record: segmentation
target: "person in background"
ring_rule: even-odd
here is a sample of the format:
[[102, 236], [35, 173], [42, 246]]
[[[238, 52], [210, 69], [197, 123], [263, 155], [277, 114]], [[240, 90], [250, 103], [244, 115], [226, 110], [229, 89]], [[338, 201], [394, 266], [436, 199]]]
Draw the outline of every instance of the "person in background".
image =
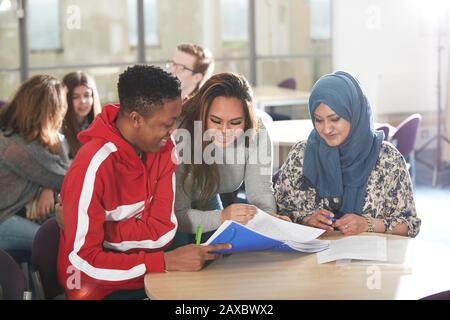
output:
[[[54, 210], [56, 197], [69, 166], [68, 152], [63, 147], [59, 133], [67, 108], [65, 87], [60, 81], [53, 77], [46, 75], [35, 75], [23, 83], [10, 101], [0, 111], [0, 191], [0, 246], [18, 260], [24, 260], [29, 261], [33, 238], [40, 225], [25, 217], [33, 218], [38, 221], [44, 221]], [[27, 214], [27, 206], [29, 211], [35, 212], [36, 216]]]
[[336, 229], [345, 235], [353, 235], [365, 232], [389, 233], [413, 237], [419, 233], [421, 220], [417, 217], [411, 181], [404, 158], [394, 146], [383, 140], [384, 136], [383, 132], [374, 130], [371, 107], [357, 80], [348, 73], [340, 71], [322, 77], [317, 81], [312, 90], [309, 101], [309, 111], [314, 127], [307, 141], [301, 141], [293, 147], [275, 185], [275, 195], [279, 213], [290, 216], [294, 222], [331, 231]]
[[[215, 66], [214, 59], [210, 51], [194, 44], [181, 44], [178, 45], [172, 60], [167, 63], [166, 67], [180, 80], [182, 88], [182, 99], [185, 100], [196, 94], [204, 83], [213, 75]], [[272, 121], [272, 117], [267, 113], [255, 108], [254, 111], [256, 116], [261, 119], [264, 123], [266, 125]]]
[[70, 159], [73, 159], [81, 146], [80, 142], [77, 138], [78, 133], [87, 128], [101, 111], [101, 106], [99, 97], [94, 79], [87, 73], [80, 71], [72, 72], [64, 76], [63, 81], [68, 90], [67, 95], [68, 110], [65, 117], [62, 128], [62, 132], [68, 145]]
[[197, 93], [201, 86], [207, 81], [214, 71], [214, 60], [211, 52], [207, 49], [195, 44], [182, 44], [178, 45], [171, 61], [168, 62], [166, 66], [170, 71], [174, 75], [180, 80], [182, 92], [181, 95], [183, 100]]
[[[180, 128], [186, 130], [191, 137], [191, 153], [186, 162], [179, 165], [176, 172], [177, 178], [175, 209], [180, 231], [195, 234], [197, 225], [202, 225], [204, 232], [216, 230], [225, 220], [232, 220], [245, 224], [254, 217], [258, 208], [277, 217], [271, 178], [272, 170], [272, 144], [263, 124], [254, 117], [252, 90], [247, 81], [243, 76], [231, 73], [215, 74], [202, 86], [197, 94], [184, 103]], [[246, 192], [249, 204], [232, 204], [223, 209], [209, 210], [209, 202], [219, 193], [228, 193], [237, 190], [245, 180]], [[204, 158], [205, 150], [214, 148], [216, 159], [222, 159], [229, 151], [234, 152], [240, 148], [245, 156], [241, 162], [225, 157], [224, 163], [210, 162]], [[203, 156], [197, 164], [194, 153], [197, 133], [202, 139], [207, 131], [214, 134], [209, 141], [203, 141], [201, 148]], [[201, 124], [201, 132], [196, 132], [195, 123]], [[250, 161], [251, 156], [259, 155], [254, 162]], [[260, 151], [261, 146], [265, 148], [266, 153]]]
[[[146, 297], [144, 290], [144, 275], [150, 272], [179, 271], [199, 271], [206, 261], [219, 258], [210, 251], [231, 248], [228, 244], [207, 246], [187, 245], [168, 252], [163, 251], [170, 245], [178, 226], [174, 210], [175, 169], [176, 165], [172, 160], [173, 143], [171, 137], [182, 108], [180, 83], [174, 76], [157, 67], [137, 65], [129, 68], [120, 75], [118, 85], [120, 105], [107, 105], [89, 128], [78, 135], [83, 145], [78, 152], [64, 181], [61, 193], [63, 218], [58, 221], [63, 227], [61, 234], [58, 258], [58, 278], [69, 299], [125, 299]], [[75, 272], [79, 275], [79, 283], [71, 281]]]

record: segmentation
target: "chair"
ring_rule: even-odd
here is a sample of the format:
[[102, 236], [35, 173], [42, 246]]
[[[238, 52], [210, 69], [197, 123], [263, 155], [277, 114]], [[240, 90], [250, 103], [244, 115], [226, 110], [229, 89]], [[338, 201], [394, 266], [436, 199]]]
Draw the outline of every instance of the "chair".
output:
[[448, 291], [446, 291], [434, 294], [420, 299], [421, 300], [450, 300], [450, 290]]
[[27, 291], [27, 285], [26, 278], [19, 265], [15, 261], [8, 253], [1, 249], [0, 250], [0, 285], [2, 293], [2, 299], [7, 300], [23, 300]]
[[63, 294], [63, 290], [58, 282], [57, 275], [57, 258], [60, 234], [58, 225], [55, 218], [51, 218], [43, 223], [37, 232], [33, 242], [32, 253], [32, 259], [31, 257], [33, 271], [32, 274], [32, 278], [34, 286], [40, 299], [53, 299]]
[[288, 78], [278, 83], [278, 87], [285, 88], [293, 90], [295, 90], [297, 87], [295, 78]]
[[410, 173], [413, 181], [413, 185], [415, 185], [415, 173], [414, 154], [414, 150], [418, 129], [422, 118], [421, 115], [416, 113], [410, 116], [397, 126], [396, 131], [392, 137], [391, 142], [395, 145], [398, 150], [405, 158], [405, 159], [409, 165]]
[[272, 182], [274, 188], [275, 186], [275, 185], [281, 173], [281, 169], [278, 169], [272, 176]]
[[[278, 87], [287, 89], [294, 90], [298, 87], [297, 86], [295, 78], [286, 78], [277, 84]], [[271, 106], [268, 113], [274, 121], [290, 120], [292, 118], [289, 116], [278, 113], [275, 112], [275, 107]]]
[[388, 141], [389, 139], [390, 128], [388, 124], [382, 124], [375, 128], [377, 129], [375, 130], [382, 131], [384, 132], [384, 141]]

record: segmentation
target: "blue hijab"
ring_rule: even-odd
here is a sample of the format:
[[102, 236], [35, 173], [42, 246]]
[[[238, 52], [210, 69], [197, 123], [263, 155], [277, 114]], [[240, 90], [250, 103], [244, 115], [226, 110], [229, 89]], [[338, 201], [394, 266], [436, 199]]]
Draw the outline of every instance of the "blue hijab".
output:
[[350, 122], [351, 128], [348, 136], [342, 144], [336, 147], [329, 147], [315, 129], [309, 134], [305, 151], [304, 164], [304, 175], [315, 187], [318, 198], [338, 198], [342, 201], [340, 208], [335, 214], [339, 217], [346, 213], [352, 213], [361, 214], [364, 203], [367, 181], [378, 159], [384, 135], [380, 132], [374, 132], [371, 108], [357, 80], [347, 72], [338, 71], [332, 74], [326, 75], [317, 81], [312, 90], [309, 100], [309, 112], [314, 125], [314, 112], [321, 103], [325, 104], [341, 117]]

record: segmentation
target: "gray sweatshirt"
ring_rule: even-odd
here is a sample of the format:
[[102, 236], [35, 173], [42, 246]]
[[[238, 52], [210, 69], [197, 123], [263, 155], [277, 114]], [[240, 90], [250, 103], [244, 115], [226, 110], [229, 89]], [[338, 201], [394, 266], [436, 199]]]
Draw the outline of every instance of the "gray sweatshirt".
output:
[[7, 137], [0, 130], [0, 223], [20, 210], [30, 202], [38, 193], [41, 187], [51, 188], [56, 191], [60, 190], [63, 179], [69, 167], [69, 160], [67, 156], [67, 150], [62, 147], [59, 155], [52, 154], [39, 143], [36, 141], [28, 144], [17, 134]]
[[[272, 182], [272, 143], [266, 129], [262, 126], [249, 146], [249, 148], [245, 148], [242, 140], [238, 144], [245, 155], [245, 159], [240, 163], [236, 161], [230, 161], [226, 157], [224, 163], [217, 165], [220, 177], [220, 183], [218, 193], [229, 193], [235, 191], [245, 182], [246, 195], [249, 203], [254, 205], [264, 211], [270, 213], [276, 213], [276, 205], [273, 193]], [[192, 189], [192, 177], [190, 172], [186, 180], [185, 189], [182, 185], [182, 177], [186, 166], [182, 164], [177, 167], [176, 174], [176, 182], [175, 209], [180, 231], [191, 233], [195, 233], [197, 225], [201, 223], [203, 232], [215, 230], [221, 225], [221, 210], [214, 210], [204, 211], [191, 208], [192, 204], [200, 199], [197, 191]], [[221, 151], [223, 152], [216, 158], [222, 158], [230, 148]]]

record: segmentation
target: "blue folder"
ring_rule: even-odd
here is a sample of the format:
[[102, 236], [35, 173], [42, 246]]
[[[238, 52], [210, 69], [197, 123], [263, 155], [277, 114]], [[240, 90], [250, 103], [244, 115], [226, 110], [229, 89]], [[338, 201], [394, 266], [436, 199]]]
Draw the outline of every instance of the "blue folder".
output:
[[252, 230], [236, 222], [230, 221], [230, 224], [223, 230], [216, 235], [216, 233], [210, 237], [216, 237], [211, 241], [207, 240], [207, 244], [220, 244], [229, 243], [232, 245], [232, 249], [213, 251], [219, 253], [231, 253], [240, 252], [259, 251], [270, 250], [290, 252], [296, 252], [297, 250], [293, 249], [283, 242], [263, 235]]

